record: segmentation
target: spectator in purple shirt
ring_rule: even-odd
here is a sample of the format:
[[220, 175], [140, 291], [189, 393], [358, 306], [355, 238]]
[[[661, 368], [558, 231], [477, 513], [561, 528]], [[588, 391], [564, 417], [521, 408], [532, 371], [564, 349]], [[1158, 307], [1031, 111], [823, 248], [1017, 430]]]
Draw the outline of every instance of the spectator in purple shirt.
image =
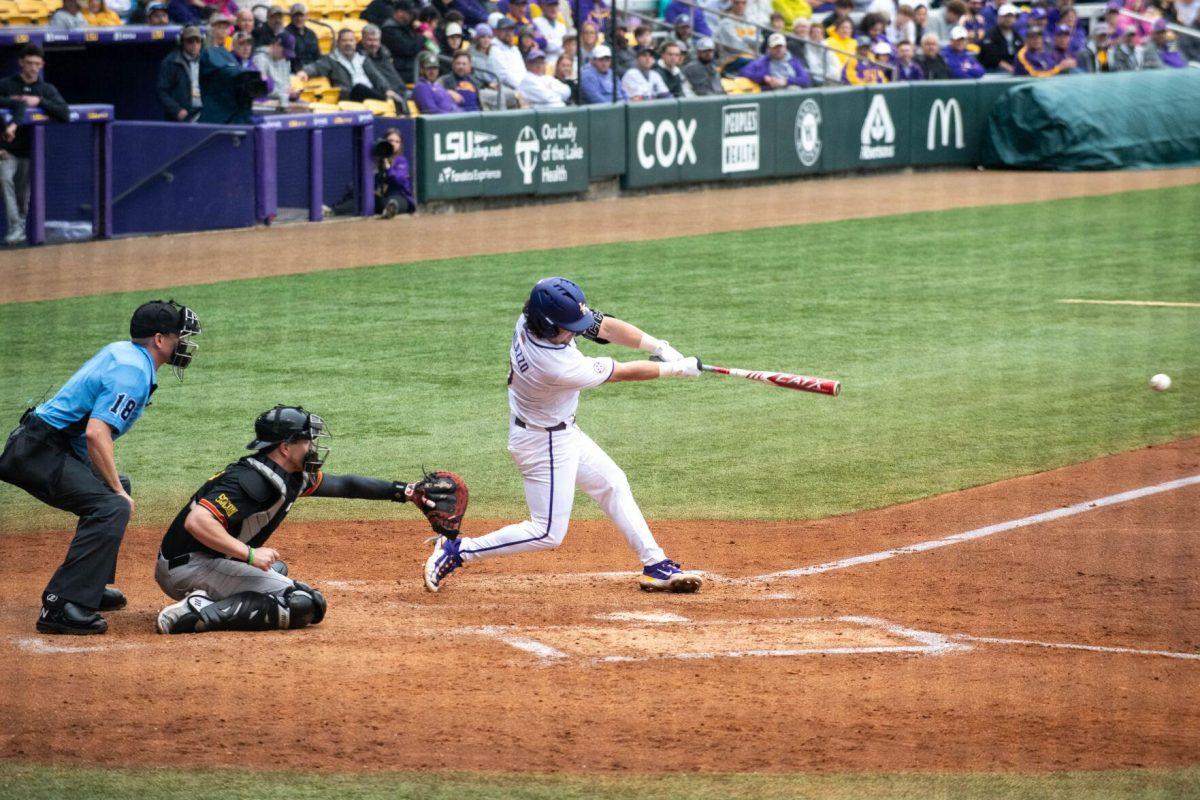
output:
[[782, 33], [772, 33], [768, 39], [768, 53], [750, 62], [740, 71], [739, 76], [752, 80], [766, 90], [784, 89], [789, 87], [802, 88], [811, 86], [811, 79], [805, 67], [787, 50], [787, 38]]
[[975, 79], [980, 78], [985, 74], [985, 69], [967, 48], [969, 36], [968, 31], [962, 26], [955, 26], [950, 33], [950, 44], [942, 53], [952, 79]]
[[893, 77], [893, 81], [920, 81], [924, 79], [924, 74], [921, 68], [914, 60], [914, 44], [906, 40], [900, 42], [897, 46], [897, 55]]
[[420, 77], [413, 90], [412, 98], [422, 114], [436, 114], [455, 113], [463, 110], [464, 97], [455, 90], [448, 90], [437, 82], [440, 74], [438, 56], [429, 52], [425, 52], [420, 55]]

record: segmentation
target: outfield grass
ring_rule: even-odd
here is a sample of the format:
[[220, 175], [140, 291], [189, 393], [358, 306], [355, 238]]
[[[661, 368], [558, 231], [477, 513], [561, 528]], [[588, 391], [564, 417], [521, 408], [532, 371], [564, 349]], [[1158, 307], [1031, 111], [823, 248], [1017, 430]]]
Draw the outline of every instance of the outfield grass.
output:
[[[1055, 301], [1075, 297], [1199, 301], [1200, 186], [1159, 191], [822, 224], [640, 243], [368, 268], [130, 294], [0, 306], [0, 414], [6, 430], [26, 404], [57, 388], [99, 345], [123, 336], [132, 307], [151, 296], [170, 295], [197, 308], [206, 327], [199, 358], [181, 387], [165, 370], [153, 406], [118, 447], [118, 464], [133, 476], [140, 524], [164, 522], [203, 479], [243, 452], [256, 414], [278, 402], [303, 404], [325, 415], [335, 434], [330, 470], [412, 478], [421, 466], [454, 468], [470, 481], [473, 515], [512, 518], [525, 515], [520, 480], [507, 455], [506, 353], [513, 322], [532, 282], [553, 273], [580, 281], [594, 304], [715, 363], [820, 374], [844, 381], [842, 398], [807, 395], [721, 378], [606, 386], [584, 396], [579, 422], [626, 469], [650, 518], [810, 518], [886, 505], [1200, 433], [1200, 309], [1064, 306]], [[3, 485], [0, 504], [4, 528], [63, 526], [69, 520]], [[383, 504], [314, 501], [300, 506], [298, 516], [372, 518], [412, 513]], [[1146, 380], [1159, 371], [1176, 379], [1171, 392], [1152, 394]], [[585, 500], [577, 515], [598, 516], [596, 506]], [[586, 352], [609, 352], [585, 341]]]
[[511, 800], [701, 800], [810, 798], [814, 800], [985, 800], [1031, 800], [1086, 797], [1090, 800], [1163, 800], [1194, 797], [1200, 792], [1200, 769], [1141, 770], [1025, 776], [1015, 775], [803, 775], [529, 776], [391, 773], [361, 775], [311, 775], [271, 772], [252, 773], [228, 770], [196, 771], [25, 766], [0, 764], [0, 800], [60, 800], [67, 797], [94, 800], [197, 800], [233, 800], [243, 798], [258, 800], [407, 800], [483, 800], [490, 797]]

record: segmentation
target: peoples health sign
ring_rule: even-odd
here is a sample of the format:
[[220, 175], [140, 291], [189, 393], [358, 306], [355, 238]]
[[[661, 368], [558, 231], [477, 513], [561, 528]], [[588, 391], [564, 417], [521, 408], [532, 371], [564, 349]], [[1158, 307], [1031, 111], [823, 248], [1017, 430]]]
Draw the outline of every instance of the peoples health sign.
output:
[[721, 173], [728, 174], [758, 171], [760, 163], [760, 106], [756, 103], [725, 106], [722, 110], [722, 150]]

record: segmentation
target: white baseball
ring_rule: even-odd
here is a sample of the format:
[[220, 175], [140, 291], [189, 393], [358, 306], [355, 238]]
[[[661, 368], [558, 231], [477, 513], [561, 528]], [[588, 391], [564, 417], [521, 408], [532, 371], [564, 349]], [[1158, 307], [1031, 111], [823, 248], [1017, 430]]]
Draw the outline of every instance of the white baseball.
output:
[[1150, 380], [1150, 387], [1156, 391], [1161, 392], [1168, 390], [1171, 384], [1171, 380], [1169, 376], [1165, 374], [1160, 373], [1154, 375]]

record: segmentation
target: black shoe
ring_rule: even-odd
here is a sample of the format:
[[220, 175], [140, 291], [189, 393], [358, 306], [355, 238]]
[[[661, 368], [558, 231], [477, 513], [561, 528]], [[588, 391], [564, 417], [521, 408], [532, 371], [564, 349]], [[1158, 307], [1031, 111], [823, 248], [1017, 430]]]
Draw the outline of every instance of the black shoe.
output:
[[399, 204], [395, 199], [387, 201], [381, 215], [383, 219], [392, 219], [399, 213]]
[[113, 587], [108, 587], [103, 590], [103, 594], [100, 602], [99, 611], [106, 612], [119, 610], [125, 608], [127, 604], [126, 596], [120, 590]]
[[72, 602], [64, 602], [61, 608], [42, 607], [36, 627], [39, 632], [50, 634], [83, 635], [105, 634], [108, 626], [106, 621], [97, 613]]
[[271, 570], [285, 577], [288, 575], [288, 568], [285, 562], [277, 559], [270, 567]]

